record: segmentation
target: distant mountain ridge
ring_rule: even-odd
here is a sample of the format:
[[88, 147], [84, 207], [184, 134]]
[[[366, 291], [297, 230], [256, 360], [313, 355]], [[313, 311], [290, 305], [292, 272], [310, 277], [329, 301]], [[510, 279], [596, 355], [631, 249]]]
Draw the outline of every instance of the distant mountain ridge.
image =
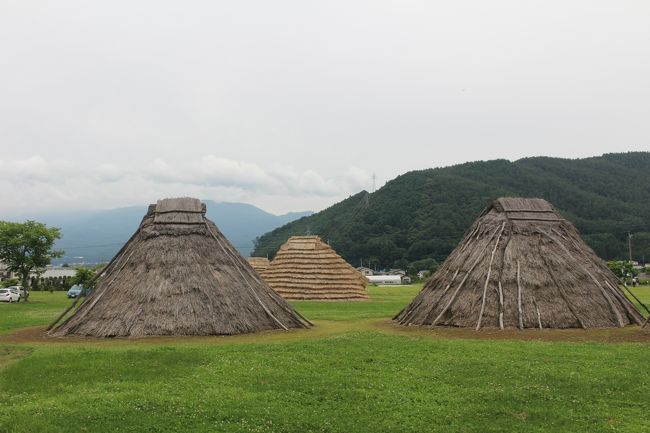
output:
[[[67, 263], [100, 263], [110, 260], [121, 247], [136, 230], [147, 210], [147, 205], [96, 211], [47, 213], [21, 216], [12, 220], [33, 219], [62, 229], [62, 239], [57, 242], [56, 248], [65, 250], [65, 257], [56, 260], [56, 264]], [[214, 221], [227, 238], [244, 256], [248, 256], [254, 248], [254, 240], [262, 234], [296, 219], [309, 215], [310, 211], [289, 213], [282, 215], [274, 215], [252, 205], [243, 203], [209, 201], [205, 201], [207, 208], [207, 216]]]
[[650, 261], [650, 152], [629, 152], [582, 159], [567, 159], [544, 157], [525, 158], [512, 162], [505, 160], [479, 161], [447, 167], [408, 172], [390, 181], [373, 194], [362, 191], [324, 210], [271, 231], [260, 238], [254, 255], [272, 255], [290, 235], [315, 234], [326, 240], [352, 264], [359, 265], [361, 261], [381, 267], [402, 266], [427, 258], [443, 261], [482, 210], [495, 198], [505, 196], [540, 197], [548, 200], [580, 230], [587, 243], [604, 259], [622, 259], [628, 257], [627, 232], [633, 232], [633, 259]]

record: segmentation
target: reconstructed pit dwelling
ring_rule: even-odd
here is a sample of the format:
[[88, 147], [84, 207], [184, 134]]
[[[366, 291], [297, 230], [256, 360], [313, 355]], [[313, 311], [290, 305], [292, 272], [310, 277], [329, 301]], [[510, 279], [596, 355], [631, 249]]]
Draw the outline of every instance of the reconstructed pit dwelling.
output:
[[194, 198], [161, 199], [149, 208], [136, 232], [103, 270], [92, 295], [88, 297], [69, 319], [49, 334], [57, 336], [131, 337], [241, 334], [274, 329], [305, 328], [311, 326], [288, 303], [268, 286], [207, 217], [205, 204]]
[[334, 251], [329, 245], [325, 243], [317, 236], [293, 236], [281, 247], [270, 264], [261, 274], [265, 281], [277, 292], [286, 299], [321, 300], [365, 300], [369, 297], [366, 290], [367, 279]]
[[472, 327], [478, 330], [482, 328], [588, 328], [619, 327], [641, 323], [642, 315], [620, 290], [618, 279], [600, 258], [584, 243], [575, 227], [565, 219], [545, 200], [524, 198], [501, 198], [494, 201], [480, 216], [468, 231], [464, 238], [412, 302], [393, 319], [403, 325]]

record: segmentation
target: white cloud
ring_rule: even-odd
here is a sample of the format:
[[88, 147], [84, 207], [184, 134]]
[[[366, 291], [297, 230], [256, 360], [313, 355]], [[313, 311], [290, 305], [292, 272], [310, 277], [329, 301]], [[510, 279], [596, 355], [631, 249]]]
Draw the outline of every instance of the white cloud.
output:
[[129, 172], [116, 165], [112, 164], [101, 164], [93, 169], [93, 178], [99, 182], [116, 182], [122, 179], [127, 176]]
[[133, 162], [129, 165], [104, 162], [94, 165], [80, 165], [64, 159], [50, 160], [37, 155], [25, 159], [0, 162], [0, 169], [4, 175], [0, 179], [0, 187], [4, 192], [4, 206], [14, 212], [68, 208], [108, 208], [150, 202], [162, 197], [186, 195], [221, 201], [242, 201], [260, 205], [271, 211], [280, 212], [295, 210], [317, 210], [360, 190], [369, 188], [370, 176], [359, 168], [351, 167], [341, 175], [326, 177], [312, 169], [299, 170], [289, 166], [262, 167], [258, 164], [208, 155], [189, 161], [168, 161], [160, 157], [144, 163]]
[[298, 191], [300, 191], [322, 195], [335, 195], [341, 192], [341, 188], [344, 186], [331, 179], [326, 179], [316, 172], [312, 170], [307, 170], [300, 174], [295, 185]]
[[218, 157], [213, 155], [207, 155], [197, 160], [175, 164], [171, 164], [162, 159], [156, 159], [146, 166], [142, 174], [146, 178], [157, 182], [216, 187], [228, 187], [256, 193], [263, 193], [275, 195], [291, 195], [314, 194], [321, 196], [335, 196], [347, 193], [352, 189], [368, 188], [370, 176], [362, 170], [357, 168], [350, 168], [344, 176], [326, 177], [311, 169], [299, 171], [292, 167], [284, 166], [277, 166], [271, 169], [265, 169], [256, 164], [247, 162]]
[[69, 161], [58, 159], [50, 160], [46, 160], [42, 157], [37, 155], [24, 159], [4, 162], [1, 166], [3, 177], [10, 177], [23, 182], [48, 182], [61, 176], [65, 176], [75, 169], [74, 164]]
[[357, 167], [350, 167], [345, 175], [345, 179], [347, 183], [348, 189], [353, 190], [351, 191], [365, 189], [370, 190], [372, 186], [373, 180], [371, 175], [362, 169]]
[[282, 182], [267, 173], [256, 164], [208, 155], [197, 160], [173, 164], [159, 158], [154, 160], [146, 166], [142, 173], [142, 177], [159, 182], [209, 186], [232, 187], [247, 190], [275, 191], [282, 186]]
[[148, 177], [154, 181], [163, 182], [176, 182], [178, 179], [175, 169], [165, 161], [159, 158], [156, 158], [150, 163], [144, 167], [142, 174]]
[[183, 168], [186, 170], [183, 174], [188, 183], [197, 182], [212, 186], [228, 186], [246, 189], [266, 191], [276, 191], [283, 184], [256, 164], [240, 161], [217, 157], [213, 155], [203, 156], [199, 161], [187, 163]]

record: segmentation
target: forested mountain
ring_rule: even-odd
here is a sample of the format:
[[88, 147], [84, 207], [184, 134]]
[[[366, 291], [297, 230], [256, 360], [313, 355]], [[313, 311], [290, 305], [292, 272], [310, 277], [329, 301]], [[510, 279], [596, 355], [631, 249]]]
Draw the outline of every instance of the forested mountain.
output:
[[475, 219], [492, 199], [503, 196], [541, 197], [547, 199], [569, 220], [575, 224], [589, 245], [604, 259], [627, 258], [627, 232], [633, 232], [632, 245], [634, 259], [641, 261], [643, 257], [650, 261], [650, 152], [630, 152], [574, 160], [544, 157], [525, 158], [514, 162], [503, 160], [474, 162], [448, 167], [409, 172], [394, 179], [373, 194], [363, 191], [311, 216], [302, 218], [272, 231], [259, 238], [253, 255], [272, 255], [290, 235], [318, 234], [352, 264], [358, 266], [361, 262], [380, 267], [403, 266], [426, 257], [442, 261], [451, 251]]

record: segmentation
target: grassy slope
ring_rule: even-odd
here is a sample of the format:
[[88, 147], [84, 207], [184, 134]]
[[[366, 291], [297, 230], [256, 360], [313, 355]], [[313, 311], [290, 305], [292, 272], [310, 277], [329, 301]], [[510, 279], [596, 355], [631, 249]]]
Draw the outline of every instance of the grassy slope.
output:
[[[0, 432], [128, 432], [132, 431], [317, 432], [611, 432], [649, 432], [648, 416], [650, 375], [643, 366], [650, 361], [647, 345], [433, 339], [429, 337], [390, 335], [368, 325], [372, 320], [388, 318], [411, 299], [417, 288], [371, 288], [372, 302], [338, 303], [295, 302], [296, 307], [317, 323], [316, 329], [297, 333], [287, 340], [276, 339], [278, 332], [246, 338], [223, 338], [147, 343], [123, 341], [112, 344], [0, 344], [0, 408]], [[35, 296], [36, 303], [24, 310], [32, 316], [25, 323], [4, 313], [19, 305], [0, 305], [0, 329], [47, 322], [68, 302], [48, 293]], [[644, 289], [645, 301], [650, 297], [650, 290]]]

